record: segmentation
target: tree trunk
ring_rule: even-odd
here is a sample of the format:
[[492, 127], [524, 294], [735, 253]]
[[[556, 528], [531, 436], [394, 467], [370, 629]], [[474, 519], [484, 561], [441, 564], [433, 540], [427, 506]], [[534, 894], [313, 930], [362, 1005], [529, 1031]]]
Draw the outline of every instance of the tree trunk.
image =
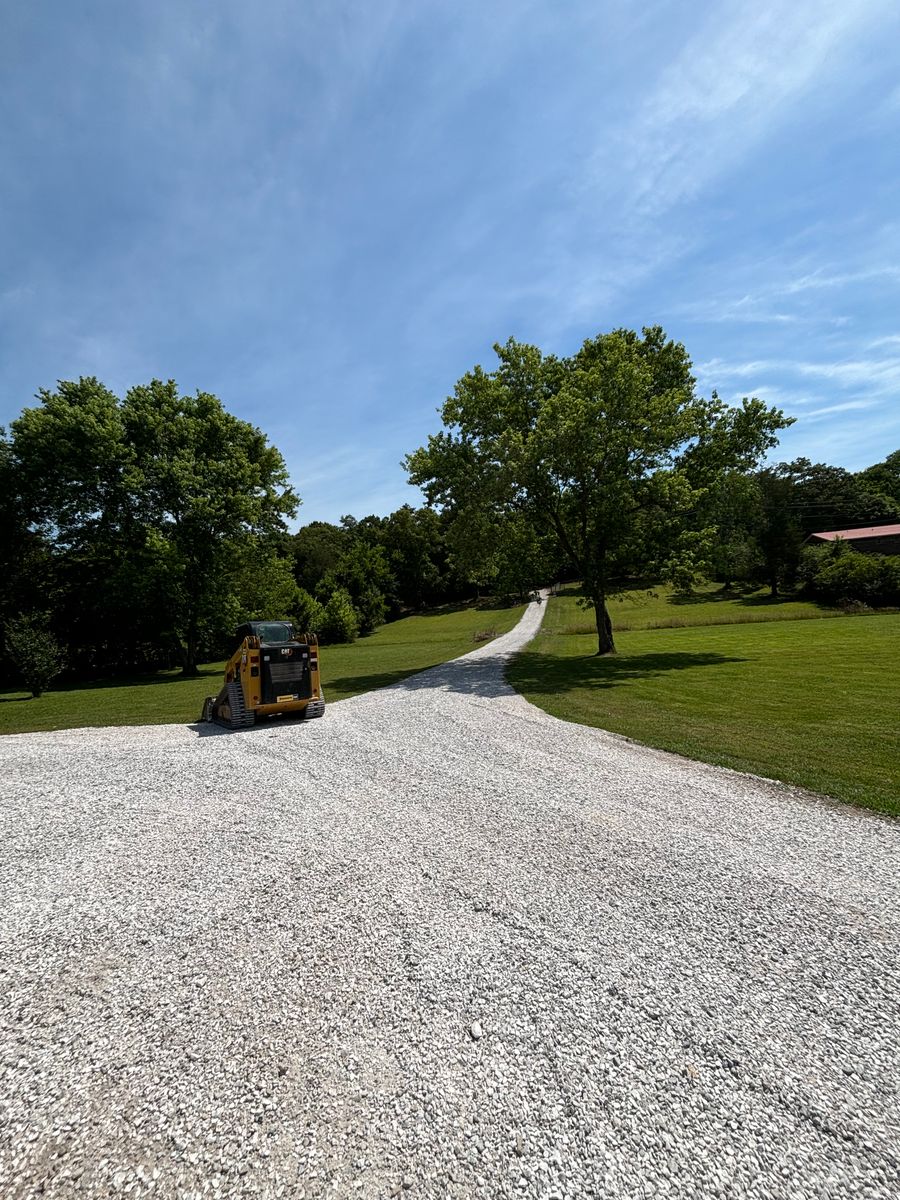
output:
[[195, 619], [191, 618], [188, 623], [188, 627], [186, 631], [182, 651], [182, 677], [195, 677], [199, 675], [197, 664], [198, 643], [197, 624]]
[[611, 620], [605, 602], [605, 596], [599, 596], [594, 598], [595, 615], [598, 638], [598, 656], [616, 654]]

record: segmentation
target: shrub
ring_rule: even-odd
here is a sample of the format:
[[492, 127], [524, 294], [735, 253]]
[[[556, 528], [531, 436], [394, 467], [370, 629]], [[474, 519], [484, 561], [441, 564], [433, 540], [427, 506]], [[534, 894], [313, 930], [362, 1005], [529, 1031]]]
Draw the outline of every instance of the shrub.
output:
[[819, 572], [827, 562], [831, 561], [830, 548], [822, 545], [807, 545], [802, 548], [797, 570], [797, 579], [799, 586], [814, 595], [814, 581]]
[[801, 563], [800, 573], [805, 589], [818, 600], [846, 608], [893, 606], [900, 603], [900, 556], [889, 556], [865, 554], [853, 550], [839, 541], [835, 547], [817, 548], [806, 552]]
[[299, 631], [320, 634], [325, 624], [325, 607], [304, 589], [298, 587], [291, 611], [291, 619], [295, 628]]
[[65, 664], [65, 655], [49, 627], [47, 614], [19, 615], [8, 621], [6, 631], [6, 650], [34, 698], [40, 697], [52, 680], [58, 676]]
[[365, 588], [358, 594], [353, 602], [359, 621], [359, 631], [364, 634], [370, 633], [386, 621], [388, 609], [386, 597], [375, 586]]
[[396, 592], [396, 583], [381, 548], [356, 542], [342, 557], [336, 566], [324, 575], [317, 590], [320, 597], [327, 598], [337, 589], [344, 590], [356, 613], [358, 633], [369, 633], [386, 620], [388, 612], [388, 595]]
[[359, 620], [348, 593], [344, 588], [337, 588], [332, 593], [323, 611], [323, 620], [320, 635], [322, 642], [347, 643], [355, 641], [359, 631]]
[[891, 606], [900, 606], [900, 556], [884, 556], [881, 561], [881, 574], [880, 587], [881, 603]]
[[877, 601], [879, 578], [879, 564], [875, 556], [868, 556], [860, 554], [846, 554], [825, 564], [818, 573], [815, 580], [815, 587], [824, 598], [834, 601], [843, 601], [850, 600], [870, 604]]

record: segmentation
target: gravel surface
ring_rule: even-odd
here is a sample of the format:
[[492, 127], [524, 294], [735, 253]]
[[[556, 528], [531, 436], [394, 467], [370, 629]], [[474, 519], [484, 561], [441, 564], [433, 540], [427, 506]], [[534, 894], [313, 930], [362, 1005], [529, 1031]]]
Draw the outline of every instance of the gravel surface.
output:
[[197, 726], [111, 728], [4, 737], [0, 749], [0, 1197], [94, 1196], [403, 1197], [891, 1197], [900, 1195], [898, 1060], [900, 1053], [900, 826], [757, 779], [688, 761], [545, 716], [502, 682], [503, 657], [533, 635], [543, 610], [533, 604], [515, 631], [470, 655], [390, 688], [330, 706], [323, 720], [233, 733]]

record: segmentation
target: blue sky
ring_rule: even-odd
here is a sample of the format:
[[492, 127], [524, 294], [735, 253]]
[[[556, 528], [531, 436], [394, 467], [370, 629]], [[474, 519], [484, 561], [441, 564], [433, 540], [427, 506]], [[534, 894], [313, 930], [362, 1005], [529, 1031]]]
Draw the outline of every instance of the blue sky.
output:
[[303, 502], [299, 521], [383, 512], [419, 499], [398, 463], [440, 425], [436, 411], [457, 378], [510, 335], [565, 354], [599, 331], [658, 323], [689, 348], [703, 393], [761, 396], [799, 418], [774, 457], [805, 456], [857, 469], [900, 447], [900, 7], [895, 0], [493, 2], [301, 0], [153, 0], [5, 5], [0, 50], [0, 423], [7, 423], [55, 380], [95, 374], [117, 392], [156, 376], [217, 393], [230, 411], [261, 426], [285, 455]]

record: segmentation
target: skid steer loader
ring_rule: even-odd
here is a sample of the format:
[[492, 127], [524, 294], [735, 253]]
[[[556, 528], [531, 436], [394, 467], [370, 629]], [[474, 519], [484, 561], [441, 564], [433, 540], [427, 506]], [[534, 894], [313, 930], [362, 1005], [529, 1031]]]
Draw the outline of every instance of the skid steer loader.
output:
[[226, 665], [224, 685], [218, 695], [205, 699], [201, 721], [215, 721], [231, 729], [246, 728], [263, 719], [276, 716], [291, 715], [307, 719], [323, 716], [325, 706], [320, 677], [317, 638], [312, 634], [296, 634], [289, 623], [282, 621], [252, 621], [238, 627], [235, 634], [236, 645]]

